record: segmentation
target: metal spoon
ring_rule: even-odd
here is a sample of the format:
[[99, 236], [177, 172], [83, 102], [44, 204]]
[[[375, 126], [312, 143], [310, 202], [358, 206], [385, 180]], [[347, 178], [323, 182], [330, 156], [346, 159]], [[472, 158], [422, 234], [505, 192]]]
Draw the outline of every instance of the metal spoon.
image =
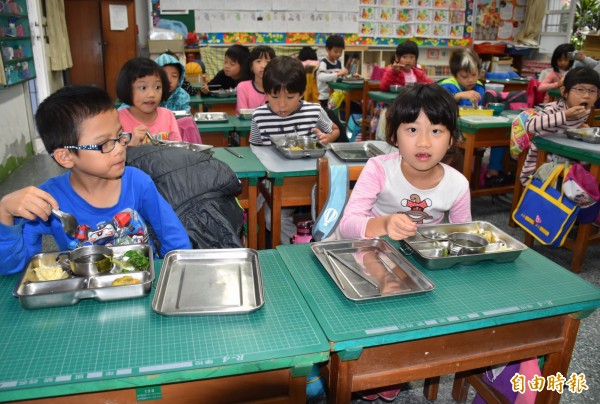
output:
[[71, 237], [75, 237], [77, 233], [78, 223], [76, 219], [72, 214], [64, 212], [58, 209], [52, 209], [52, 214], [56, 216], [61, 222], [66, 233]]
[[149, 139], [152, 145], [156, 146], [159, 145], [164, 144], [164, 143], [153, 136], [148, 132], [146, 132], [146, 135]]
[[444, 241], [448, 239], [448, 235], [444, 232], [438, 231], [433, 231], [421, 232], [417, 229], [417, 235], [418, 233], [421, 237], [436, 241]]

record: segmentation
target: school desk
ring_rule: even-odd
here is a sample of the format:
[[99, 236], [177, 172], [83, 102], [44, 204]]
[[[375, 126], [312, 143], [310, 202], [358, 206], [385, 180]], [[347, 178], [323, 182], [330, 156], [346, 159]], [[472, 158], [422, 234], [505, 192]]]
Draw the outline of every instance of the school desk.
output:
[[368, 94], [370, 98], [374, 101], [378, 102], [382, 102], [388, 105], [392, 104], [395, 99], [398, 95], [398, 93], [391, 92], [377, 91], [369, 91]]
[[333, 81], [327, 83], [329, 87], [333, 90], [342, 90], [345, 94], [345, 112], [344, 119], [347, 123], [351, 113], [351, 104], [352, 100], [356, 100], [360, 102], [362, 100], [365, 83], [366, 82], [362, 81], [355, 83], [345, 83], [341, 81]]
[[[0, 277], [0, 327], [3, 337], [0, 341], [0, 401], [8, 401], [52, 397], [47, 400], [58, 403], [107, 402], [134, 402], [155, 398], [167, 403], [221, 402], [234, 400], [249, 401], [274, 397], [271, 402], [305, 403], [306, 377], [313, 364], [328, 360], [329, 345], [276, 250], [258, 252], [263, 277], [265, 302], [263, 307], [254, 312], [235, 315], [165, 316], [155, 313], [151, 307], [154, 289], [148, 297], [108, 302], [85, 299], [73, 306], [32, 310], [23, 309], [11, 294], [19, 275]], [[160, 274], [161, 261], [155, 261], [156, 277]]]
[[[328, 386], [328, 401], [334, 403], [350, 403], [350, 393], [448, 374], [457, 374], [452, 396], [457, 401], [467, 399], [463, 381], [473, 370], [496, 364], [545, 355], [543, 377], [554, 375], [559, 371], [568, 378], [568, 368], [580, 321], [600, 306], [600, 289], [530, 249], [525, 249], [515, 262], [497, 263], [486, 261], [473, 265], [459, 265], [440, 270], [425, 270], [412, 257], [407, 258], [435, 284], [435, 290], [426, 293], [353, 302], [345, 297], [311, 251], [309, 243], [276, 247], [330, 343], [332, 357], [322, 373]], [[543, 390], [536, 402], [559, 403], [559, 393]], [[398, 247], [397, 240], [391, 244]]]
[[507, 79], [503, 80], [499, 79], [495, 79], [485, 80], [486, 83], [499, 84], [504, 85], [503, 92], [526, 90], [529, 83], [529, 79], [525, 78], [520, 79]]
[[249, 136], [251, 125], [252, 119], [243, 119], [238, 116], [230, 116], [230, 120], [234, 126], [234, 131], [232, 135], [232, 143], [241, 146], [249, 146]]
[[230, 115], [235, 115], [236, 111], [237, 96], [235, 95], [227, 97], [214, 97], [210, 95], [202, 95], [202, 99], [203, 109], [206, 112], [225, 112]]
[[243, 209], [247, 209], [248, 247], [257, 250], [257, 186], [259, 179], [265, 177], [266, 173], [266, 169], [249, 147], [229, 147], [229, 149], [244, 157], [240, 158], [223, 148], [213, 148], [214, 157], [224, 162], [231, 167], [231, 168], [242, 182], [242, 193], [238, 196], [238, 200]]
[[499, 117], [476, 115], [459, 117], [457, 124], [458, 129], [463, 133], [464, 141], [458, 143], [458, 146], [464, 150], [463, 169], [463, 175], [471, 182], [471, 196], [477, 196], [498, 194], [511, 192], [514, 186], [513, 184], [501, 186], [482, 188], [478, 187], [479, 178], [472, 178], [473, 163], [475, 152], [477, 148], [495, 147], [508, 147], [510, 140], [510, 131], [513, 115], [507, 115], [510, 111]]
[[[591, 144], [567, 138], [565, 134], [555, 134], [547, 136], [537, 136], [532, 139], [538, 149], [537, 162], [538, 167], [547, 161], [549, 152], [555, 154], [577, 161], [582, 161], [590, 163], [589, 171], [596, 178], [596, 182], [600, 184], [600, 144]], [[600, 234], [597, 227], [591, 224], [585, 224], [579, 223], [577, 229], [576, 238], [567, 238], [563, 246], [573, 252], [573, 257], [571, 263], [571, 271], [578, 273], [583, 269], [583, 264], [587, 248], [591, 245], [600, 243]], [[525, 233], [525, 244], [532, 245], [534, 239], [527, 233]]]
[[190, 99], [189, 103], [191, 108], [192, 113], [200, 112], [202, 109], [201, 107], [203, 102], [202, 98], [203, 97], [199, 94], [191, 96], [190, 95]]
[[195, 122], [201, 136], [203, 144], [212, 145], [216, 147], [225, 147], [229, 145], [230, 141], [230, 134], [235, 128], [235, 116], [228, 114], [228, 122]]
[[[289, 207], [308, 206], [312, 204], [311, 191], [316, 182], [317, 164], [317, 158], [299, 159], [288, 159], [280, 155], [273, 146], [258, 146], [250, 145], [251, 149], [265, 167], [268, 181], [261, 181], [258, 185], [259, 192], [264, 196], [271, 209], [271, 244], [273, 248], [280, 244], [281, 226], [281, 207]], [[334, 153], [329, 150], [325, 153], [331, 164], [347, 164], [356, 165], [365, 163], [347, 163], [337, 158]], [[382, 141], [372, 141], [374, 145], [386, 153], [396, 149]]]

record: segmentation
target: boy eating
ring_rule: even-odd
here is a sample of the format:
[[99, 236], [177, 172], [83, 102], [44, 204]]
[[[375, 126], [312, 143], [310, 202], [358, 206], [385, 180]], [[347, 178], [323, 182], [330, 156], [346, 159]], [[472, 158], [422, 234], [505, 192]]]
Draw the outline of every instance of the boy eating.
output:
[[[137, 169], [125, 166], [126, 148], [131, 139], [131, 134], [122, 132], [118, 114], [109, 95], [102, 90], [89, 86], [67, 86], [54, 93], [41, 103], [36, 114], [36, 126], [47, 150], [57, 163], [68, 170], [65, 174], [50, 179], [37, 187], [30, 186], [4, 196], [0, 201], [0, 274], [11, 274], [23, 270], [31, 257], [42, 251], [42, 235], [53, 235], [59, 250], [67, 250], [90, 244], [119, 245], [137, 243], [151, 243], [146, 222], [151, 225], [160, 244], [159, 256], [164, 256], [168, 251], [191, 248], [189, 237], [173, 210], [159, 193], [149, 176]], [[75, 216], [78, 226], [75, 238], [67, 235], [59, 219], [51, 215], [51, 209], [60, 209]]]

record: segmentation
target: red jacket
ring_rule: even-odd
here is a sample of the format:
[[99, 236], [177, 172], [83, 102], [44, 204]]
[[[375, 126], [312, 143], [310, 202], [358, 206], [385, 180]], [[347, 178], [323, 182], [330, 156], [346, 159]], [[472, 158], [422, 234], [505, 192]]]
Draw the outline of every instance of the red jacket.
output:
[[[385, 91], [389, 91], [391, 85], [405, 85], [405, 81], [404, 72], [400, 71], [394, 71], [391, 67], [387, 67], [385, 71], [384, 75], [380, 82], [380, 90]], [[427, 77], [424, 71], [416, 67], [410, 68], [415, 76], [417, 84], [429, 84], [433, 83], [433, 80]]]

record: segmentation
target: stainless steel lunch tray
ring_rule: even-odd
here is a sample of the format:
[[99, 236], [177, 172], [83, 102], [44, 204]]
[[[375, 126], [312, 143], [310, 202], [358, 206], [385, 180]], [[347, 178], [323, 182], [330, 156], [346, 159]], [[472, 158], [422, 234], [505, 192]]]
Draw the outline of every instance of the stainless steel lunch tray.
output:
[[489, 222], [481, 221], [454, 224], [450, 223], [424, 226], [419, 227], [419, 232], [424, 233], [442, 232], [448, 234], [455, 232], [463, 232], [481, 234], [489, 231], [495, 240], [504, 241], [505, 247], [493, 241], [486, 247], [486, 252], [481, 254], [450, 255], [448, 251], [448, 242], [431, 240], [417, 234], [400, 242], [400, 249], [407, 255], [412, 254], [423, 266], [429, 269], [445, 269], [457, 264], [464, 264], [469, 265], [488, 260], [496, 262], [512, 262], [528, 247]]
[[264, 306], [264, 294], [262, 276], [257, 251], [250, 249], [239, 248], [235, 249], [175, 250], [168, 253], [164, 259], [152, 304], [153, 310], [164, 315], [238, 314], [251, 312]]
[[374, 145], [368, 142], [350, 142], [348, 143], [331, 143], [329, 146], [333, 153], [335, 153], [338, 158], [344, 161], [351, 162], [363, 162], [374, 156], [385, 154], [382, 150], [378, 148]]
[[280, 135], [271, 136], [271, 141], [275, 148], [280, 154], [286, 158], [291, 159], [313, 158], [317, 158], [321, 157], [325, 155], [328, 148], [317, 141], [317, 148], [315, 149], [291, 150], [285, 147], [284, 148], [285, 140], [285, 136]]
[[159, 146], [160, 147], [168, 147], [181, 148], [193, 151], [200, 152], [208, 152], [214, 147], [211, 145], [200, 144], [181, 141], [175, 141], [161, 140]]
[[567, 137], [589, 143], [600, 143], [600, 127], [592, 127], [588, 128], [583, 128], [568, 130], [566, 130]]
[[318, 242], [311, 243], [311, 249], [342, 293], [350, 300], [358, 301], [419, 293], [433, 290], [435, 286], [430, 280], [384, 239], [355, 239]]
[[[13, 294], [18, 297], [21, 305], [27, 309], [34, 309], [65, 306], [77, 304], [81, 299], [90, 298], [100, 301], [107, 301], [143, 297], [150, 293], [154, 276], [154, 265], [152, 249], [148, 244], [138, 245], [110, 246], [114, 253], [114, 258], [118, 258], [124, 255], [127, 251], [138, 250], [142, 252], [149, 258], [150, 264], [149, 269], [145, 271], [140, 271], [121, 273], [121, 269], [114, 265], [112, 270], [105, 274], [88, 277], [79, 277], [74, 275], [67, 266], [62, 268], [69, 274], [66, 279], [47, 281], [39, 281], [34, 270], [41, 264], [51, 265], [57, 262], [57, 258], [65, 252], [55, 252], [41, 253], [32, 257], [24, 273]], [[127, 275], [137, 278], [142, 282], [138, 284], [116, 286], [112, 286], [112, 282], [116, 279]]]
[[194, 120], [198, 123], [213, 123], [228, 122], [228, 117], [227, 113], [223, 112], [200, 112], [194, 114]]
[[191, 116], [191, 112], [187, 110], [172, 110], [173, 113], [176, 118], [180, 118], [188, 116]]
[[221, 98], [234, 97], [238, 94], [237, 93], [236, 89], [222, 89], [218, 90], [210, 91], [210, 95], [214, 97]]
[[364, 83], [365, 80], [362, 78], [345, 78], [341, 80], [342, 83], [349, 84], [360, 84]]

